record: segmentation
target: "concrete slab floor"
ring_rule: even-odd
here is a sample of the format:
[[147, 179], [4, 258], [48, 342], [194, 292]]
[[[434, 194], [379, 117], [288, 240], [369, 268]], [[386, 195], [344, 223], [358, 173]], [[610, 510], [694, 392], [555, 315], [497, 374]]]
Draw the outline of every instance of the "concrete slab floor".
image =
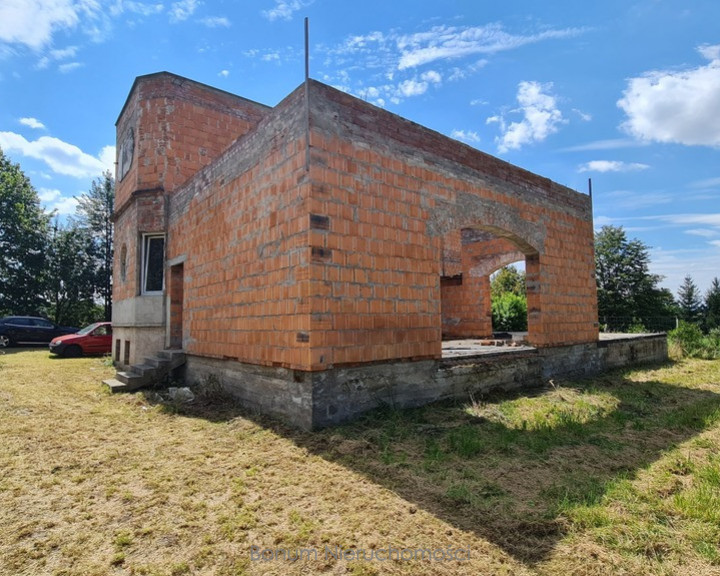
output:
[[473, 356], [504, 353], [522, 352], [535, 350], [534, 347], [513, 340], [489, 339], [464, 339], [460, 340], [448, 340], [442, 342], [442, 358], [452, 358], [464, 356]]
[[[508, 333], [509, 338], [447, 340], [442, 342], [442, 358], [452, 358], [470, 356], [531, 351], [536, 349], [524, 342], [528, 332], [520, 332], [516, 333]], [[624, 340], [633, 340], [656, 336], [660, 333], [649, 333], [645, 334], [633, 333], [600, 333], [598, 340], [602, 342]]]

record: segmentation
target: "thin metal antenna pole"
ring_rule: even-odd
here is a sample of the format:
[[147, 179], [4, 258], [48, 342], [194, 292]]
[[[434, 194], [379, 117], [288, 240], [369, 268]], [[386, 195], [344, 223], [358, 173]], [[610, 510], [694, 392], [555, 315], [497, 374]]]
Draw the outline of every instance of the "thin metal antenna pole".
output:
[[306, 143], [306, 149], [305, 166], [306, 172], [309, 172], [310, 166], [310, 113], [309, 90], [309, 20], [306, 16], [304, 20], [305, 44], [305, 73], [304, 90], [306, 113], [306, 133], [305, 137]]
[[304, 21], [305, 45], [305, 80], [309, 80], [309, 18], [305, 17]]

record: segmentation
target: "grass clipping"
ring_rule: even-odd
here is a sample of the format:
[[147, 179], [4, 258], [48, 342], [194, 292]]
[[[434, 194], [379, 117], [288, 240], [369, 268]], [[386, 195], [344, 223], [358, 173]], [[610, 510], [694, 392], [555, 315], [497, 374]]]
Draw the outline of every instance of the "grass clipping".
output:
[[[654, 369], [618, 373], [576, 382], [558, 382], [527, 395], [478, 398], [406, 411], [379, 410], [349, 425], [316, 433], [299, 432], [267, 419], [250, 417], [226, 398], [221, 403], [165, 404], [150, 394], [109, 395], [99, 383], [113, 372], [98, 359], [52, 359], [45, 351], [13, 351], [0, 358], [0, 574], [266, 575], [323, 574], [379, 575], [536, 574], [719, 574], [720, 566], [720, 362], [692, 360]], [[435, 550], [435, 557], [417, 553]]]

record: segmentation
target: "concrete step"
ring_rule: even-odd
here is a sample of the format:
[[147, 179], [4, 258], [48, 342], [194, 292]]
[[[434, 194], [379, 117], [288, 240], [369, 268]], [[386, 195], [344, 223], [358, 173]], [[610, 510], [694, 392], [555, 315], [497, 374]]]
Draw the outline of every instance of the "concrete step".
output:
[[118, 371], [115, 379], [122, 383], [130, 390], [136, 389], [148, 384], [150, 382], [150, 378], [133, 371]]
[[147, 364], [139, 364], [131, 366], [131, 371], [136, 373], [145, 378], [152, 378], [156, 376], [160, 371], [157, 367]]
[[[186, 360], [184, 350], [162, 350], [153, 355], [143, 358], [143, 363], [130, 366], [125, 369], [117, 372], [115, 378], [105, 381], [112, 391], [130, 391], [150, 385], [160, 381], [173, 370], [184, 364]], [[118, 384], [110, 384], [114, 381]]]
[[169, 364], [168, 360], [160, 358], [156, 356], [149, 357], [143, 357], [143, 364], [151, 366], [155, 368], [159, 368]]
[[162, 350], [156, 353], [156, 356], [161, 359], [169, 360], [170, 364], [170, 369], [176, 368], [184, 364], [186, 360], [185, 353], [183, 350], [178, 350], [169, 349], [165, 350]]
[[125, 383], [113, 378], [103, 380], [103, 384], [109, 387], [111, 393], [118, 393], [132, 391]]

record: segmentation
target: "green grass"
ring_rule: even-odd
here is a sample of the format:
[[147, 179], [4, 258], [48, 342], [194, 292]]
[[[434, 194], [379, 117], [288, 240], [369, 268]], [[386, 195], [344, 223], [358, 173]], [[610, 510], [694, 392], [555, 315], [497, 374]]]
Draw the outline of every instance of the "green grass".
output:
[[[98, 383], [112, 371], [98, 359], [51, 360], [44, 351], [14, 351], [0, 357], [0, 534], [0, 574], [277, 575], [346, 573], [359, 575], [554, 574], [719, 574], [720, 562], [720, 362], [689, 360], [654, 368], [608, 374], [593, 379], [557, 382], [526, 394], [496, 395], [403, 411], [386, 407], [345, 426], [314, 433], [300, 432], [273, 421], [246, 414], [226, 398], [214, 405], [209, 399], [169, 410], [142, 394], [111, 396]], [[402, 562], [372, 563], [326, 559], [262, 563], [249, 561], [249, 546], [299, 548], [331, 547], [377, 549], [387, 545], [406, 547], [469, 547], [474, 553], [467, 564]]]

